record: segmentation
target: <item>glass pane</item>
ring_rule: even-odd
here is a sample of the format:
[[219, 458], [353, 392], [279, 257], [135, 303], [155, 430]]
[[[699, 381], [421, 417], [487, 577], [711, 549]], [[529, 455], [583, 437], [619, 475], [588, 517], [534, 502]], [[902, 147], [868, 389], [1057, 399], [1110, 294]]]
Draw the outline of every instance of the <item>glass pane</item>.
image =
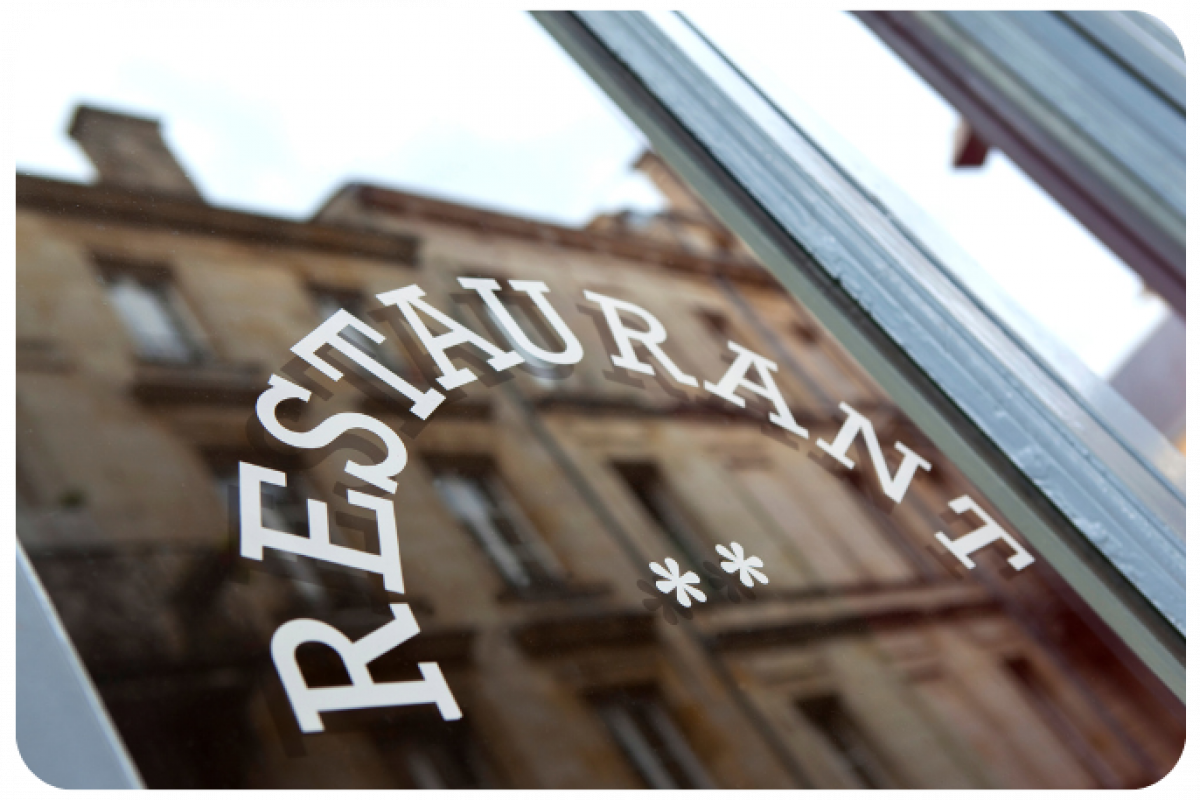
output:
[[[973, 133], [969, 121], [852, 13], [798, 9], [691, 9], [686, 18], [848, 171], [889, 207], [952, 267], [978, 297], [1084, 397], [1091, 397], [1097, 384], [1108, 383], [1179, 450], [1185, 441], [1184, 319], [1146, 285], [1143, 279], [1005, 154]], [[1182, 139], [1183, 117], [1165, 113], [1144, 121], [1157, 137]], [[1068, 35], [1071, 26], [1059, 15], [1047, 13], [1041, 23]], [[1182, 71], [1182, 62], [1159, 48], [1162, 69]], [[1095, 99], [1081, 88], [1078, 103], [1085, 104]], [[1123, 431], [1133, 443], [1145, 447], [1135, 435]], [[1104, 22], [1129, 27], [1130, 19]], [[1105, 401], [1093, 401], [1107, 414]]]
[[[234, 38], [218, 64], [172, 34], [184, 11], [114, 8], [85, 13], [89, 36], [59, 53], [39, 95], [21, 94], [17, 192], [17, 533], [142, 777], [150, 787], [457, 788], [1135, 787], [1153, 783], [1173, 767], [1184, 741], [1184, 709], [800, 303], [785, 292], [529, 18], [515, 12], [440, 13], [383, 5], [274, 13], [270, 47], [194, 5], [188, 28]], [[139, 336], [204, 343], [204, 359], [146, 358]], [[32, 41], [47, 44], [61, 8], [27, 11]], [[135, 265], [133, 277], [108, 284], [116, 262]]]

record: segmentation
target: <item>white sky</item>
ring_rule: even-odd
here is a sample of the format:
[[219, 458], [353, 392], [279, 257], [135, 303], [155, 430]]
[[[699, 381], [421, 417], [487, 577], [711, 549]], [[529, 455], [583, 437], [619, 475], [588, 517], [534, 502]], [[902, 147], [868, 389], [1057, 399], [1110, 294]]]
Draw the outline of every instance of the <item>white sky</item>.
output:
[[[23, 65], [11, 88], [10, 134], [19, 171], [90, 181], [93, 169], [64, 132], [79, 102], [162, 118], [167, 141], [211, 203], [299, 218], [308, 217], [345, 181], [362, 180], [569, 224], [581, 224], [602, 208], [654, 208], [659, 202], [650, 186], [627, 171], [643, 144], [639, 134], [527, 15], [511, 10], [435, 10], [394, 2], [177, 2], [31, 3], [14, 7], [11, 64]], [[948, 166], [956, 114], [853, 18], [828, 10], [709, 10], [691, 16], [790, 109], [814, 113], [921, 208], [1031, 315], [1100, 375], [1109, 372], [1164, 313], [1161, 301], [1141, 293], [1138, 279], [1001, 155], [993, 153], [982, 171], [954, 171]]]

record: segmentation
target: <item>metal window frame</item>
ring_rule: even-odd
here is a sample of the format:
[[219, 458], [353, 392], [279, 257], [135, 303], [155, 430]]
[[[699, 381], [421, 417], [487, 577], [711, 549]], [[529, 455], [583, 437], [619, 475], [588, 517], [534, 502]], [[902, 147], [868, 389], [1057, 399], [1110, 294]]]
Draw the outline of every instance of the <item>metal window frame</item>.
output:
[[[1183, 494], [1113, 432], [1111, 415], [1101, 419], [973, 300], [914, 236], [762, 97], [755, 116], [738, 105], [755, 101], [755, 89], [734, 72], [718, 84], [710, 73], [715, 55], [683, 50], [643, 13], [534, 12], [538, 21], [644, 131], [659, 153], [753, 249], [787, 288], [798, 296], [909, 414], [1178, 695], [1183, 697], [1184, 595]], [[16, 547], [17, 741], [28, 766], [60, 787], [140, 787], [141, 780], [18, 540]]]
[[1182, 317], [1185, 313], [1185, 107], [1183, 52], [1165, 31], [1155, 30], [1156, 21], [1137, 12], [1103, 11], [952, 11], [920, 12], [873, 11], [855, 15], [962, 113], [985, 142], [1000, 148], [1129, 265]]
[[1122, 418], [1136, 429], [1140, 421], [1110, 396], [1084, 397], [981, 304], [941, 257], [843, 168], [678, 15], [635, 12], [536, 12], [532, 15], [645, 135], [658, 153], [756, 253], [773, 275], [821, 321], [913, 420], [1172, 691], [1184, 697], [1185, 599], [1184, 493], [1121, 429]]
[[15, 595], [16, 645], [16, 743], [26, 767], [41, 780], [60, 789], [144, 789], [142, 780], [103, 705], [19, 539], [16, 543]]

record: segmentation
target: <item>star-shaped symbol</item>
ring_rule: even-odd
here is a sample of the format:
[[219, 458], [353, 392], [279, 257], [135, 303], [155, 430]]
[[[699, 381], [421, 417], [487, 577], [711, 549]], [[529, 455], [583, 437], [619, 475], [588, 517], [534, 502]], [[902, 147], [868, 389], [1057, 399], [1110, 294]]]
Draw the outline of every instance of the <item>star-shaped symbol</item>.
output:
[[672, 591], [676, 591], [676, 601], [685, 608], [691, 607], [691, 597], [702, 603], [707, 601], [704, 593], [689, 584], [700, 584], [700, 578], [695, 572], [689, 571], [680, 575], [680, 566], [673, 558], [664, 558], [665, 568], [656, 562], [650, 562], [649, 566], [651, 570], [664, 579], [656, 582], [656, 587], [664, 594], [668, 594]]
[[722, 545], [717, 545], [716, 550], [726, 560], [721, 563], [722, 569], [729, 574], [738, 572], [742, 584], [749, 588], [753, 587], [755, 579], [764, 584], [768, 583], [768, 578], [756, 568], [762, 568], [764, 565], [762, 560], [756, 556], [745, 557], [743, 548], [738, 542], [732, 542], [729, 549]]

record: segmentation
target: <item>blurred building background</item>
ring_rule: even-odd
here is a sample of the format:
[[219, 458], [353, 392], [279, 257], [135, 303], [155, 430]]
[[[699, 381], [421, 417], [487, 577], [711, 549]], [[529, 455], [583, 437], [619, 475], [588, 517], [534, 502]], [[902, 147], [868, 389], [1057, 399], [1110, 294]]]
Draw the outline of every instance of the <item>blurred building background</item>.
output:
[[[651, 152], [635, 164], [670, 202], [663, 211], [603, 213], [581, 228], [560, 226], [364, 183], [346, 185], [306, 222], [210, 206], [165, 145], [157, 121], [82, 106], [69, 128], [98, 175], [92, 184], [17, 175], [17, 515], [18, 533], [143, 777], [150, 787], [1137, 787], [1169, 772], [1184, 746], [1184, 710], [1042, 562], [1015, 574], [995, 551], [967, 573], [932, 537], [974, 527], [945, 508], [971, 488], [866, 375]], [[266, 498], [269, 524], [304, 535], [307, 497], [328, 502], [342, 543], [371, 547], [373, 524], [349, 507], [341, 466], [351, 450], [378, 456], [371, 442], [342, 440], [320, 452], [279, 447], [258, 425], [253, 404], [273, 371], [313, 390], [315, 399], [290, 426], [306, 429], [337, 411], [364, 410], [400, 431], [411, 454], [395, 495], [406, 586], [422, 633], [371, 665], [377, 680], [416, 678], [415, 661], [439, 662], [465, 715], [450, 724], [423, 706], [326, 715], [327, 733], [300, 734], [268, 654], [277, 626], [300, 616], [327, 621], [355, 639], [387, 622], [387, 594], [375, 578], [269, 552], [263, 563], [238, 558], [235, 486], [239, 459], [288, 472], [288, 488]], [[373, 352], [420, 387], [439, 374], [395, 310], [379, 306], [375, 294], [419, 282], [431, 304], [506, 347], [504, 334], [457, 276], [540, 280], [587, 355], [571, 368], [525, 365], [455, 390], [426, 423], [336, 353], [322, 354], [347, 377], [335, 385], [288, 351], [335, 309], [346, 308], [389, 337]], [[685, 372], [714, 380], [726, 370], [731, 339], [779, 362], [778, 383], [813, 440], [835, 436], [844, 400], [873, 420], [884, 448], [902, 440], [935, 466], [894, 506], [866, 468], [849, 472], [776, 435], [754, 402], [743, 412], [698, 391], [614, 369], [606, 325], [584, 290], [620, 297], [652, 311], [671, 333], [665, 349]], [[685, 611], [657, 592], [646, 563], [670, 556], [702, 575], [709, 602]], [[745, 593], [715, 566], [714, 546], [736, 540], [764, 561], [770, 584]], [[310, 684], [345, 682], [339, 659], [318, 647], [299, 650]], [[502, 294], [539, 346], [559, 346], [537, 311]]]

